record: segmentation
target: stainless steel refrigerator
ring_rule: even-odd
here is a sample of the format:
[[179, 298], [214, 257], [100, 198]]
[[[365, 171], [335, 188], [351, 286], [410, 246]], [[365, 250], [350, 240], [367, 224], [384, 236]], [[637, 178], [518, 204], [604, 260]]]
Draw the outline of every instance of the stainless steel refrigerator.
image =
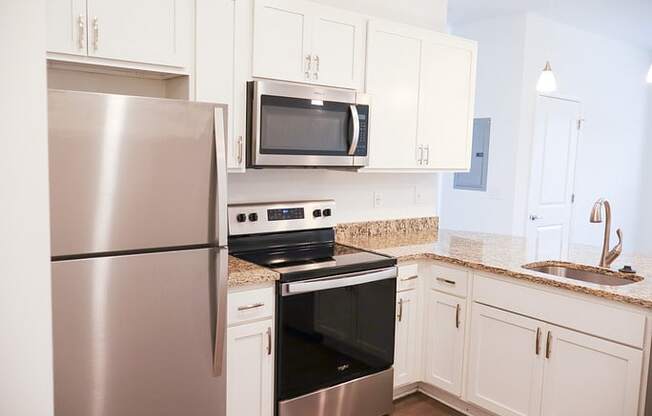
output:
[[49, 91], [49, 141], [55, 408], [55, 416], [224, 416], [226, 380], [224, 373], [227, 275], [226, 169], [225, 165], [226, 109], [224, 105], [138, 97], [53, 90]]

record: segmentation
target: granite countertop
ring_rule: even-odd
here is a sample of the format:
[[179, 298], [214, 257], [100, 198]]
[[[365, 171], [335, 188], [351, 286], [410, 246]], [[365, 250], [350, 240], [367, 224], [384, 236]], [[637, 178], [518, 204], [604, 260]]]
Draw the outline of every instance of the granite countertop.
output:
[[280, 275], [274, 271], [237, 258], [229, 255], [228, 262], [228, 284], [229, 288], [239, 287], [247, 285], [273, 282], [279, 279]]
[[[525, 269], [520, 266], [528, 263], [525, 238], [498, 235], [444, 230], [437, 230], [432, 227], [420, 230], [416, 226], [407, 232], [398, 231], [394, 229], [390, 232], [379, 232], [369, 228], [369, 223], [362, 223], [367, 224], [366, 229], [358, 229], [348, 228], [338, 233], [338, 242], [356, 247], [394, 256], [403, 262], [425, 259], [436, 260], [473, 269], [507, 276], [535, 283], [562, 288], [608, 299], [652, 309], [652, 257], [623, 255], [611, 266], [614, 271], [626, 264], [631, 266], [637, 271], [637, 275], [645, 277], [642, 281], [622, 286], [607, 286], [554, 276]], [[587, 265], [597, 265], [600, 255], [600, 249], [596, 247], [576, 245], [570, 249], [569, 262]]]

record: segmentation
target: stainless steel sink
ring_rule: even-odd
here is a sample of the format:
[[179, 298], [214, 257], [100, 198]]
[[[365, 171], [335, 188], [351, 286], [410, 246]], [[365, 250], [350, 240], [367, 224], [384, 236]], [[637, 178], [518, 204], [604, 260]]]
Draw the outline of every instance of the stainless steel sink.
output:
[[557, 261], [547, 261], [528, 264], [524, 265], [523, 268], [530, 270], [560, 277], [583, 281], [596, 284], [611, 286], [618, 286], [630, 284], [643, 280], [643, 277], [634, 274], [617, 272], [608, 269]]

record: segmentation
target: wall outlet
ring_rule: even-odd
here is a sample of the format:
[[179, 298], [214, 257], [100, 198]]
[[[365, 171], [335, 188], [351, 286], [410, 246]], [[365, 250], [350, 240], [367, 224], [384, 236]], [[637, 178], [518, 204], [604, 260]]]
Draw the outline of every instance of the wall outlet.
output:
[[414, 189], [414, 201], [415, 205], [420, 205], [424, 203], [424, 194], [422, 190], [421, 190], [419, 186], [415, 186]]
[[374, 203], [373, 201], [374, 207], [375, 208], [377, 208], [382, 207], [383, 203], [383, 198], [382, 193], [378, 192], [374, 192], [373, 196], [374, 198]]

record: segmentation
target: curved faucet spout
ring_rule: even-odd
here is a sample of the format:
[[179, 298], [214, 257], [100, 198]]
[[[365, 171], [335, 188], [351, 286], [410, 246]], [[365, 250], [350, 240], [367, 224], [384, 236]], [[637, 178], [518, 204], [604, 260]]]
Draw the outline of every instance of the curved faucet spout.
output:
[[602, 252], [599, 266], [607, 268], [618, 258], [622, 251], [622, 233], [621, 229], [617, 229], [618, 243], [611, 251], [610, 248], [611, 212], [611, 206], [608, 200], [600, 197], [595, 203], [592, 209], [590, 217], [590, 222], [594, 223], [598, 223], [602, 222], [602, 210], [604, 207], [605, 215], [605, 225], [603, 243]]

